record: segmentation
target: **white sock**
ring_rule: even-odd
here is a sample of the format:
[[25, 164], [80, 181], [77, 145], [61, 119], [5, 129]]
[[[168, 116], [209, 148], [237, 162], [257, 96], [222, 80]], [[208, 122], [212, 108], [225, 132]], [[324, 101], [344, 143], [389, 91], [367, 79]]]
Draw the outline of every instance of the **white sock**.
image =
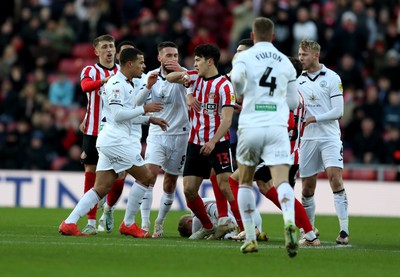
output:
[[316, 237], [315, 233], [313, 233], [315, 232], [311, 230], [312, 231], [308, 231], [310, 232], [306, 233], [304, 237], [309, 241], [311, 241], [315, 239]]
[[305, 209], [309, 219], [313, 227], [316, 225], [314, 225], [315, 219], [315, 215], [316, 205], [314, 196], [307, 197], [303, 196], [302, 197], [302, 205], [303, 205]]
[[113, 207], [111, 207], [105, 202], [103, 206], [103, 211], [106, 212], [111, 211], [109, 210], [114, 210]]
[[76, 224], [80, 218], [87, 214], [97, 203], [99, 200], [98, 194], [92, 189], [88, 190], [79, 201], [71, 213], [65, 221], [66, 224], [72, 223]]
[[280, 203], [283, 216], [284, 223], [287, 224], [293, 224], [295, 223], [294, 210], [294, 191], [292, 187], [287, 182], [283, 182], [285, 183], [282, 183], [277, 187], [278, 199]]
[[251, 187], [244, 185], [240, 185], [238, 192], [238, 204], [243, 225], [246, 232], [246, 240], [256, 240], [255, 225], [254, 216], [254, 212], [256, 208], [254, 195]]
[[339, 221], [340, 227], [340, 231], [345, 231], [348, 235], [349, 233], [348, 227], [349, 223], [348, 212], [348, 203], [347, 196], [345, 190], [342, 191], [334, 193], [334, 203], [337, 214]]
[[141, 226], [146, 228], [147, 229], [151, 228], [150, 227], [150, 215], [153, 197], [153, 187], [151, 186], [149, 186], [146, 190], [140, 207], [142, 223]]
[[164, 221], [168, 212], [169, 212], [171, 208], [175, 197], [175, 193], [167, 194], [169, 193], [163, 192], [160, 202], [160, 207], [158, 215], [155, 222], [157, 224], [163, 224]]
[[131, 226], [134, 222], [135, 224], [135, 217], [140, 208], [140, 204], [147, 189], [147, 188], [140, 185], [135, 182], [134, 182], [131, 188], [129, 193], [127, 205], [124, 218], [124, 222], [126, 226]]
[[96, 227], [96, 219], [88, 219], [88, 225], [90, 225], [94, 227]]
[[254, 221], [255, 225], [260, 232], [262, 232], [262, 220], [261, 215], [258, 209], [256, 209], [253, 214]]

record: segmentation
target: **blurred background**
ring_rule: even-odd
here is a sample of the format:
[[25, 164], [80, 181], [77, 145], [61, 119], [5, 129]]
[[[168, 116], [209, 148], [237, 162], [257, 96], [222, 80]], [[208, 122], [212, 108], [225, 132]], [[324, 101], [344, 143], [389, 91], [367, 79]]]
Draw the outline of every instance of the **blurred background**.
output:
[[[265, 16], [274, 20], [276, 31], [275, 46], [287, 55], [296, 56], [299, 41], [304, 38], [316, 39], [322, 47], [321, 62], [338, 73], [343, 81], [345, 106], [345, 115], [340, 121], [344, 146], [344, 179], [391, 181], [400, 181], [400, 0], [317, 0], [313, 1], [275, 0], [166, 0], [141, 1], [137, 0], [8, 0], [1, 3], [0, 16], [0, 169], [84, 171], [79, 159], [82, 135], [79, 130], [79, 125], [84, 116], [87, 102], [85, 93], [81, 91], [79, 80], [80, 72], [85, 65], [97, 62], [91, 42], [97, 36], [108, 33], [114, 36], [117, 44], [124, 40], [131, 40], [141, 50], [145, 52], [147, 71], [159, 67], [157, 59], [157, 43], [166, 40], [174, 41], [179, 47], [181, 64], [189, 69], [193, 67], [193, 50], [196, 45], [204, 43], [215, 43], [221, 48], [220, 73], [228, 73], [231, 68], [231, 61], [239, 40], [250, 37], [251, 23], [256, 16]], [[144, 129], [143, 144], [145, 148], [146, 129]]]

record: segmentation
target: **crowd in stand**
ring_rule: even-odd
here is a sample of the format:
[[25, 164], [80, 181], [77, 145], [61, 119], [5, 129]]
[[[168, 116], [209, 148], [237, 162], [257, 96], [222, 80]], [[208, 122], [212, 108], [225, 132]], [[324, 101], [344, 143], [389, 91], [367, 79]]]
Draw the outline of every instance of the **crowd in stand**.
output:
[[366, 164], [400, 164], [400, 16], [400, 0], [311, 0], [307, 1], [285, 0], [167, 0], [151, 1], [127, 0], [10, 0], [2, 2], [0, 14], [0, 169], [39, 169], [84, 170], [79, 161], [79, 150], [82, 136], [78, 127], [84, 116], [87, 100], [79, 85], [79, 73], [87, 61], [94, 58], [90, 45], [93, 38], [106, 33], [113, 35], [117, 42], [129, 40], [145, 53], [147, 70], [151, 70], [159, 66], [157, 59], [157, 43], [167, 40], [174, 41], [180, 48], [182, 66], [193, 68], [193, 50], [196, 45], [206, 43], [216, 43], [221, 49], [220, 72], [227, 73], [231, 70], [231, 60], [239, 39], [250, 38], [251, 22], [257, 16], [265, 16], [274, 20], [276, 32], [275, 44], [283, 53], [295, 57], [299, 41], [304, 38], [316, 39], [322, 47], [321, 62], [338, 73], [343, 81], [345, 104], [345, 114], [341, 121], [345, 151], [345, 161]]

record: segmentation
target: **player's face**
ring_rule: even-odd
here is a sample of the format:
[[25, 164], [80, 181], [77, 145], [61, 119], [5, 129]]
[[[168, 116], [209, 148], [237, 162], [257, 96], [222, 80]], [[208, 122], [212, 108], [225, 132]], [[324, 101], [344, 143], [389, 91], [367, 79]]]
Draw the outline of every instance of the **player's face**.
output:
[[310, 50], [306, 50], [301, 48], [299, 48], [298, 57], [303, 67], [303, 70], [307, 71], [308, 70], [314, 67], [314, 65], [318, 60], [318, 54], [317, 54]]
[[100, 64], [110, 63], [114, 62], [114, 58], [115, 56], [116, 50], [114, 42], [104, 41], [100, 41], [96, 47], [95, 50], [96, 55], [99, 57]]
[[205, 77], [207, 74], [209, 68], [208, 64], [210, 59], [207, 60], [203, 57], [195, 56], [194, 61], [195, 61], [194, 64], [195, 69], [198, 71], [198, 75], [201, 77]]
[[163, 67], [163, 69], [167, 71], [169, 73], [173, 71], [167, 69], [164, 65], [165, 63], [170, 61], [177, 62], [178, 62], [179, 55], [178, 53], [178, 49], [177, 49], [173, 47], [168, 47], [164, 48], [160, 51], [158, 59]]
[[135, 61], [131, 62], [130, 69], [130, 73], [132, 73], [133, 78], [140, 78], [146, 66], [145, 67], [144, 60], [144, 56], [142, 55], [138, 55], [138, 57]]

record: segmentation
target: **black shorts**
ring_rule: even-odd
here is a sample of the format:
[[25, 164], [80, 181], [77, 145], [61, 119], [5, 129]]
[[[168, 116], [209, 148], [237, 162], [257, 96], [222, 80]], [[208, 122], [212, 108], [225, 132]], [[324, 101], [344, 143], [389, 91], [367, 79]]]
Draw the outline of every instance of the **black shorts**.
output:
[[[259, 169], [255, 172], [254, 179], [255, 180], [260, 180], [266, 183], [272, 178], [271, 175], [269, 168], [269, 167], [264, 165], [264, 166]], [[294, 188], [296, 181], [296, 176], [299, 169], [299, 165], [297, 164], [291, 166], [289, 172], [289, 184]]]
[[84, 159], [81, 155], [81, 163], [86, 164], [93, 165], [97, 165], [98, 159], [98, 152], [96, 146], [97, 136], [83, 135], [82, 149], [82, 153], [85, 152], [86, 156]]
[[202, 177], [207, 180], [210, 176], [211, 168], [213, 168], [217, 175], [221, 173], [228, 172], [233, 173], [232, 156], [229, 141], [224, 141], [216, 144], [214, 149], [209, 156], [205, 156], [199, 153], [202, 145], [197, 145], [192, 143], [188, 143], [185, 166], [184, 167], [183, 176], [195, 176]]

